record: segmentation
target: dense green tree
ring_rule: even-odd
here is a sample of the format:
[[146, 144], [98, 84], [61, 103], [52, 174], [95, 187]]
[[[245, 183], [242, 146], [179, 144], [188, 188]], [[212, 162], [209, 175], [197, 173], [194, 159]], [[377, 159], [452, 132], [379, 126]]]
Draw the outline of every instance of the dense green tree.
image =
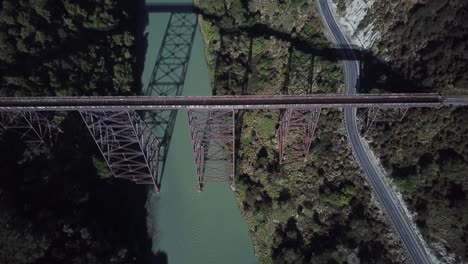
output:
[[[59, 126], [62, 132], [52, 148], [35, 148], [25, 143], [12, 133], [3, 134], [0, 143], [0, 169], [2, 173], [0, 180], [0, 263], [130, 263], [141, 262], [144, 250], [151, 242], [145, 239], [145, 189], [132, 185], [124, 187], [116, 184], [95, 145], [87, 136], [88, 132], [76, 113], [50, 115], [51, 122]], [[143, 29], [137, 27], [137, 16], [136, 1], [86, 0], [5, 0], [0, 2], [0, 96], [130, 95], [140, 90], [141, 66], [137, 64], [137, 41], [143, 40]], [[133, 246], [134, 240], [142, 243], [146, 247]]]

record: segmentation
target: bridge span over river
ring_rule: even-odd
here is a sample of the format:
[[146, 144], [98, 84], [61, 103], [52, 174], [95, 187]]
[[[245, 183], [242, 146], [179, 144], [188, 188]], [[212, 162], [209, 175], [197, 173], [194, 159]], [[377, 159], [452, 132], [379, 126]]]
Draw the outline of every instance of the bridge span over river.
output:
[[[27, 140], [37, 145], [50, 144], [54, 129], [47, 117], [47, 112], [62, 111], [78, 111], [114, 176], [131, 180], [139, 184], [153, 184], [158, 192], [160, 185], [158, 174], [161, 148], [164, 148], [164, 138], [156, 137], [145, 122], [144, 117], [148, 112], [186, 110], [188, 115], [199, 192], [204, 184], [210, 182], [229, 182], [234, 189], [235, 177], [235, 133], [236, 111], [262, 109], [280, 110], [281, 114], [276, 133], [279, 144], [279, 164], [303, 160], [307, 157], [322, 108], [366, 108], [368, 115], [364, 123], [366, 132], [376, 116], [368, 113], [379, 111], [393, 111], [393, 117], [401, 121], [409, 107], [426, 107], [461, 106], [468, 105], [468, 97], [447, 97], [437, 94], [367, 94], [353, 95], [331, 94], [313, 94], [315, 95], [233, 96], [107, 96], [81, 97], [0, 97], [0, 134], [9, 130], [19, 133]], [[299, 133], [302, 139], [300, 152], [295, 148], [288, 149], [288, 137], [289, 133]]]

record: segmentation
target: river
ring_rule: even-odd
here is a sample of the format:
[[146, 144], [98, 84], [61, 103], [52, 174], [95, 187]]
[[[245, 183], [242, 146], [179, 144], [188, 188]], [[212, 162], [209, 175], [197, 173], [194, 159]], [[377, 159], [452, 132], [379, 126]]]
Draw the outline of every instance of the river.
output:
[[[247, 223], [242, 217], [233, 193], [228, 184], [207, 184], [202, 193], [197, 192], [195, 173], [187, 116], [184, 111], [178, 111], [164, 172], [160, 194], [153, 193], [149, 196], [148, 207], [149, 214], [148, 219], [153, 225], [153, 252], [165, 252], [169, 264], [224, 263], [242, 264], [257, 263], [257, 258], [255, 257]], [[204, 44], [199, 28], [195, 36], [182, 95], [211, 95], [210, 76], [204, 53]], [[149, 13], [149, 24], [146, 30], [148, 34], [148, 47], [145, 59], [145, 66], [142, 78], [143, 87], [147, 87], [169, 18], [169, 14]], [[153, 1], [155, 3], [165, 1]]]

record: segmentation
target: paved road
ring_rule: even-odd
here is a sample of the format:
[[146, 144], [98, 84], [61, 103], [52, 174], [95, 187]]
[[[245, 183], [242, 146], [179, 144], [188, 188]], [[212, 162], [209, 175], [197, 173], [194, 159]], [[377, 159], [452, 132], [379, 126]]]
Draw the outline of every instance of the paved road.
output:
[[[395, 198], [394, 194], [389, 186], [384, 182], [382, 173], [378, 168], [371, 160], [362, 143], [358, 130], [356, 120], [356, 108], [345, 108], [345, 122], [348, 135], [350, 141], [355, 155], [357, 159], [367, 175], [368, 180], [380, 201], [387, 212], [391, 221], [402, 240], [409, 254], [415, 263], [431, 263], [430, 258], [421, 243], [412, 227], [410, 221], [403, 212], [399, 203]], [[350, 46], [350, 45], [338, 26], [330, 10], [327, 0], [317, 0], [319, 8], [328, 30], [335, 43], [343, 47]], [[347, 93], [349, 95], [355, 95], [358, 84], [358, 77], [360, 73], [359, 63], [352, 54], [345, 54], [349, 60], [344, 61], [345, 69], [345, 78]], [[347, 48], [345, 52], [349, 52]]]

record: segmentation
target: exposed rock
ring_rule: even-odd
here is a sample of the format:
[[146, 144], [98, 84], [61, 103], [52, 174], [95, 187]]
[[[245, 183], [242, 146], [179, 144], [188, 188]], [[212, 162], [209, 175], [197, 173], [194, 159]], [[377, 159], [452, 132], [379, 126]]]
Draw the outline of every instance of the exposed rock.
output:
[[348, 36], [353, 45], [357, 45], [365, 49], [369, 49], [373, 44], [381, 39], [380, 31], [375, 26], [376, 20], [370, 16], [375, 0], [333, 0], [333, 2], [330, 0], [330, 5], [337, 16], [338, 22]]

